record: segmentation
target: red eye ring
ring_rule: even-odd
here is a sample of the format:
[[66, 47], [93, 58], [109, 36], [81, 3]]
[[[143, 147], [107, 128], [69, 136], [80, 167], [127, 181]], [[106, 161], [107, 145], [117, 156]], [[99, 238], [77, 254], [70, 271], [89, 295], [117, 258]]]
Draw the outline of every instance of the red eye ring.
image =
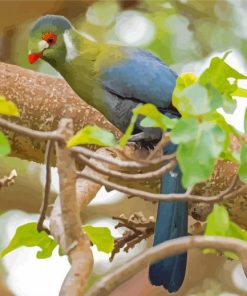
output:
[[54, 33], [50, 32], [46, 32], [48, 33], [44, 33], [42, 36], [43, 41], [44, 40], [51, 46], [55, 44], [57, 40], [57, 37]]

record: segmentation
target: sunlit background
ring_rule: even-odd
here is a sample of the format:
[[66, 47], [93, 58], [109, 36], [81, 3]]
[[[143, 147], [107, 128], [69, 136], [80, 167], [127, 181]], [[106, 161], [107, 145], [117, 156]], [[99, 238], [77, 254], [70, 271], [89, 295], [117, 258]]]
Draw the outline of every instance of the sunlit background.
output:
[[[198, 75], [207, 66], [210, 59], [215, 55], [222, 56], [225, 51], [232, 50], [226, 61], [240, 71], [246, 74], [247, 42], [247, 0], [170, 0], [115, 0], [98, 1], [86, 0], [83, 1], [0, 1], [0, 61], [7, 62], [53, 75], [58, 75], [49, 65], [41, 61], [31, 67], [27, 61], [27, 40], [30, 27], [37, 17], [47, 14], [62, 14], [69, 18], [78, 30], [99, 42], [107, 42], [131, 46], [143, 47], [155, 53], [179, 74], [183, 72], [193, 72]], [[17, 182], [14, 186], [0, 191], [0, 208], [6, 211], [0, 217], [0, 248], [4, 247], [12, 237], [17, 226], [37, 219], [41, 196], [44, 183], [44, 166], [12, 158], [5, 158], [0, 163], [1, 175], [7, 174], [12, 169], [16, 169], [18, 174]], [[36, 249], [22, 247], [3, 258], [0, 268], [2, 283], [16, 296], [51, 296], [58, 295], [59, 289], [69, 267], [66, 257], [59, 257], [56, 249], [51, 259], [41, 260], [35, 259]], [[203, 256], [198, 252], [191, 252], [189, 270], [184, 287], [178, 295], [229, 295], [247, 295], [247, 281], [239, 264], [214, 255]], [[128, 200], [122, 194], [115, 192], [106, 193], [103, 188], [89, 207], [83, 218], [85, 223], [109, 227], [116, 237], [122, 231], [114, 229], [115, 221], [110, 217], [124, 213], [128, 216], [135, 211], [143, 211], [146, 216], [155, 215], [156, 206], [136, 198]], [[90, 285], [105, 273], [117, 267], [145, 249], [151, 241], [141, 243], [127, 254], [122, 252], [117, 255], [113, 263], [109, 263], [109, 256], [94, 249], [95, 265]], [[144, 296], [149, 295], [165, 295], [162, 289], [153, 289], [144, 279], [146, 272], [142, 272], [112, 295]], [[243, 116], [246, 106], [245, 100], [239, 99], [235, 114], [227, 115], [227, 119], [239, 129], [243, 131]], [[52, 198], [58, 193], [58, 181], [56, 169], [53, 169]], [[11, 295], [0, 288], [0, 295]], [[26, 209], [25, 213], [17, 209]], [[5, 200], [3, 206], [1, 200]]]

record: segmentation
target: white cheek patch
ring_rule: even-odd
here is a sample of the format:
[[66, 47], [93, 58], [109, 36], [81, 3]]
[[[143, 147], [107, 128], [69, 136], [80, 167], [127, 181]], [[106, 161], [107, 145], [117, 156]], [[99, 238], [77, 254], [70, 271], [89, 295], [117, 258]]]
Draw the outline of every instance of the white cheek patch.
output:
[[40, 40], [42, 41], [39, 41], [38, 45], [40, 52], [49, 47], [49, 44], [44, 40]]
[[78, 56], [79, 56], [79, 52], [74, 43], [72, 39], [71, 32], [70, 34], [69, 30], [66, 30], [63, 34], [66, 50], [66, 61], [71, 61]]

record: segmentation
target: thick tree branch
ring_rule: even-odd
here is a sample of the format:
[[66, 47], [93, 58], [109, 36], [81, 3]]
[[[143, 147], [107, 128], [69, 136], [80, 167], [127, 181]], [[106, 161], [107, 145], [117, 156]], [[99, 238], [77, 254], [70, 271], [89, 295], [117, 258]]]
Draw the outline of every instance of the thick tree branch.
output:
[[[51, 134], [49, 132], [57, 129], [59, 120], [63, 118], [72, 118], [74, 125], [74, 133], [87, 124], [94, 124], [112, 131], [118, 136], [120, 135], [116, 128], [111, 125], [100, 113], [88, 105], [81, 99], [77, 96], [63, 79], [53, 77], [0, 62], [0, 95], [4, 96], [15, 103], [20, 111], [20, 118], [9, 118], [9, 120], [27, 128], [37, 131], [36, 136], [39, 135], [38, 131], [48, 132], [47, 136]], [[40, 163], [44, 163], [45, 142], [40, 138], [29, 138], [30, 134], [24, 128], [19, 135], [20, 129], [6, 132], [11, 143], [12, 155], [24, 159], [35, 161]], [[54, 166], [55, 160], [53, 157], [52, 163]], [[50, 138], [54, 139], [53, 132]], [[90, 146], [91, 150], [97, 148]]]
[[[70, 88], [63, 79], [52, 77], [20, 68], [16, 66], [0, 63], [0, 94], [5, 96], [16, 103], [21, 113], [21, 117], [16, 119], [12, 118], [10, 119], [23, 126], [39, 131], [49, 132], [57, 129], [58, 123], [62, 117], [73, 118], [75, 132], [86, 124], [96, 124], [107, 129], [114, 131], [117, 136], [121, 135], [106, 119], [95, 110], [83, 102]], [[216, 167], [215, 172], [211, 179], [207, 182], [197, 185], [192, 194], [200, 196], [212, 196], [217, 195], [224, 190], [229, 187], [229, 183], [236, 171], [236, 166], [229, 162], [220, 161]], [[12, 148], [12, 155], [23, 159], [32, 160], [38, 162], [44, 162], [45, 141], [43, 141], [19, 135], [17, 133], [5, 130], [8, 134]], [[82, 146], [83, 156], [92, 157], [101, 162], [102, 167], [106, 166], [111, 169], [116, 165], [121, 169], [126, 169], [127, 174], [129, 169], [142, 169], [151, 165], [132, 161], [123, 161], [124, 158], [119, 153], [102, 149], [96, 154]], [[222, 202], [228, 209], [232, 219], [240, 225], [247, 228], [246, 216], [247, 214], [247, 190], [241, 189]], [[94, 197], [101, 186], [92, 181], [77, 179], [77, 191], [80, 198], [85, 194], [85, 199], [89, 201]], [[4, 188], [1, 195], [1, 208], [8, 209], [15, 207], [25, 210], [29, 210], [30, 199], [23, 199], [27, 196], [22, 196], [23, 202], [6, 199], [4, 193]], [[190, 203], [190, 214], [197, 219], [204, 220], [210, 209], [209, 205], [204, 203]], [[135, 188], [147, 188], [147, 191], [158, 192], [159, 179], [155, 179], [150, 182], [137, 182], [133, 184]], [[147, 154], [143, 157], [143, 151], [135, 151], [129, 159], [147, 159]], [[32, 199], [32, 210], [38, 210], [40, 199]], [[87, 168], [93, 176], [102, 176], [102, 174], [96, 174], [92, 169]], [[157, 165], [161, 159], [155, 158], [153, 164]], [[239, 147], [237, 141], [233, 141], [233, 147]], [[53, 156], [51, 165], [55, 165], [55, 160]], [[106, 162], [110, 160], [110, 167]], [[112, 158], [112, 154], [117, 155]], [[96, 147], [90, 147], [92, 150]]]

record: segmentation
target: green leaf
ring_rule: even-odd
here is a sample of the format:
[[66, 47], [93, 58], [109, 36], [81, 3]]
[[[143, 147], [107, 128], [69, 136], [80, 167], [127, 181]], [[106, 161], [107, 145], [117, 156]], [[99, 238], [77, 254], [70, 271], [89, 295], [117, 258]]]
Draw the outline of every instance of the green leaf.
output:
[[229, 227], [227, 232], [227, 236], [228, 236], [240, 239], [246, 241], [247, 241], [247, 231], [246, 231], [240, 227], [235, 223], [231, 221], [230, 222]]
[[40, 259], [47, 258], [51, 256], [54, 249], [57, 245], [56, 241], [50, 237], [49, 237], [47, 233], [43, 231], [38, 233], [37, 228], [37, 223], [33, 222], [18, 226], [20, 227], [18, 227], [14, 236], [11, 240], [9, 244], [1, 253], [1, 257], [18, 248], [23, 246], [30, 247], [39, 247], [41, 250], [37, 252], [36, 256]]
[[[141, 115], [146, 117], [147, 118], [151, 119], [154, 124], [153, 127], [161, 127], [165, 132], [168, 127], [168, 129], [172, 129], [175, 125], [177, 120], [176, 119], [172, 119], [166, 116], [160, 112], [159, 113], [158, 109], [152, 104], [147, 103], [149, 104], [140, 105], [133, 109], [133, 114], [136, 115]], [[145, 125], [145, 120], [144, 122], [144, 127]], [[143, 122], [141, 124], [143, 127]]]
[[222, 104], [223, 110], [227, 113], [228, 113], [232, 114], [235, 110], [237, 106], [237, 103], [235, 99], [230, 95], [225, 93], [223, 96], [223, 106]]
[[177, 106], [179, 102], [179, 100], [176, 95], [178, 93], [179, 93], [189, 86], [190, 86], [196, 83], [198, 79], [193, 73], [183, 73], [177, 78], [176, 83], [176, 85], [173, 94], [172, 102], [174, 106]]
[[[215, 204], [212, 212], [208, 215], [207, 220], [206, 228], [205, 231], [205, 235], [213, 235], [226, 237], [230, 237], [242, 240], [247, 241], [247, 232], [229, 219], [229, 215], [226, 209], [222, 206]], [[223, 253], [227, 257], [232, 259], [236, 259], [237, 257], [234, 253], [227, 251]]]
[[117, 141], [114, 135], [110, 132], [106, 130], [96, 126], [92, 126], [88, 125], [89, 126], [86, 126], [78, 132], [68, 141], [67, 146], [68, 147], [70, 147], [78, 145], [92, 144], [100, 146], [105, 146], [107, 147], [116, 146], [117, 142]]
[[[217, 159], [224, 149], [226, 138], [225, 132], [218, 125], [207, 122], [203, 122], [196, 125], [197, 127], [196, 134], [194, 131], [191, 135], [191, 140], [185, 143], [181, 143], [178, 148], [177, 153], [177, 158], [183, 173], [182, 182], [185, 188], [186, 187], [192, 186], [199, 182], [207, 180], [213, 171], [214, 165]], [[192, 140], [192, 135], [196, 136]]]
[[0, 156], [4, 156], [8, 155], [11, 151], [11, 148], [7, 138], [5, 136], [1, 131], [0, 134]]
[[244, 122], [244, 130], [246, 134], [247, 132], [247, 108], [245, 109]]
[[206, 69], [201, 75], [199, 80], [202, 85], [207, 85], [205, 84], [210, 83], [218, 89], [223, 91], [221, 92], [225, 92], [224, 88], [228, 78], [243, 79], [247, 79], [247, 76], [244, 75], [240, 73], [230, 66], [225, 62], [225, 57], [221, 58], [217, 57], [215, 57], [211, 60], [209, 68]]
[[145, 116], [145, 118], [141, 121], [140, 125], [144, 127], [159, 127], [164, 130], [165, 132], [168, 127], [168, 129], [172, 129], [175, 125], [177, 121], [177, 119], [172, 119], [166, 116], [160, 112], [158, 110], [153, 104], [149, 104], [139, 105], [137, 107], [132, 110], [133, 114], [131, 121], [125, 133], [121, 139], [119, 143], [122, 146], [126, 145], [128, 139], [134, 130], [135, 124], [138, 118]]
[[88, 225], [84, 225], [86, 226], [83, 226], [83, 229], [88, 236], [92, 243], [96, 246], [98, 250], [107, 253], [111, 253], [114, 247], [114, 239], [109, 228], [105, 227], [96, 227]]
[[156, 128], [154, 127], [159, 127], [156, 121], [148, 117], [145, 117], [140, 123], [141, 126], [144, 127], [148, 127], [152, 128], [150, 127]]
[[246, 183], [247, 183], [247, 144], [243, 143], [245, 144], [242, 144], [241, 148], [240, 159], [239, 176], [242, 181]]
[[177, 80], [177, 84], [173, 93], [173, 102], [174, 106], [178, 109], [181, 114], [185, 115], [200, 116], [208, 113], [215, 110], [223, 105], [223, 97], [221, 93], [213, 86], [209, 84], [205, 85], [202, 85], [195, 80], [195, 82], [189, 85], [184, 84], [186, 83], [181, 82], [180, 76]]
[[231, 94], [234, 96], [240, 97], [244, 97], [247, 98], [247, 89], [238, 88]]
[[186, 143], [196, 138], [199, 122], [197, 120], [193, 119], [191, 119], [181, 118], [176, 124], [174, 128], [171, 133], [171, 139], [173, 143], [178, 144], [182, 143]]
[[134, 129], [135, 123], [138, 117], [138, 116], [134, 114], [131, 119], [131, 121], [123, 136], [120, 140], [119, 142], [120, 146], [125, 146]]
[[186, 88], [180, 93], [179, 98], [179, 102], [177, 107], [180, 112], [192, 115], [200, 115], [205, 114], [211, 111], [212, 111], [212, 109], [210, 105], [210, 98], [209, 100], [207, 89], [203, 86], [198, 83], [196, 83]]
[[215, 204], [212, 212], [208, 215], [207, 220], [207, 222], [205, 232], [206, 235], [212, 235], [225, 236], [230, 224], [230, 221], [229, 216], [227, 211], [224, 207], [217, 204]]
[[[201, 75], [198, 82], [207, 88], [212, 87], [216, 89], [222, 96], [222, 106], [225, 112], [229, 113], [233, 113], [236, 107], [236, 101], [232, 97], [238, 95], [245, 96], [246, 94], [243, 89], [239, 89], [237, 85], [237, 79], [247, 79], [247, 76], [240, 73], [230, 66], [225, 62], [225, 56], [222, 58], [216, 57], [212, 59], [210, 65]], [[235, 80], [232, 82], [228, 79], [230, 78]]]
[[12, 116], [20, 116], [18, 109], [15, 104], [11, 101], [7, 101], [5, 97], [1, 96], [0, 97], [0, 114]]
[[189, 109], [191, 104], [190, 99], [186, 100], [186, 96], [184, 99], [181, 99], [184, 90], [196, 84], [196, 83], [198, 79], [193, 73], [182, 73], [177, 79], [175, 88], [173, 92], [172, 101], [173, 105], [178, 109], [181, 114], [185, 113], [186, 114], [187, 109]]

